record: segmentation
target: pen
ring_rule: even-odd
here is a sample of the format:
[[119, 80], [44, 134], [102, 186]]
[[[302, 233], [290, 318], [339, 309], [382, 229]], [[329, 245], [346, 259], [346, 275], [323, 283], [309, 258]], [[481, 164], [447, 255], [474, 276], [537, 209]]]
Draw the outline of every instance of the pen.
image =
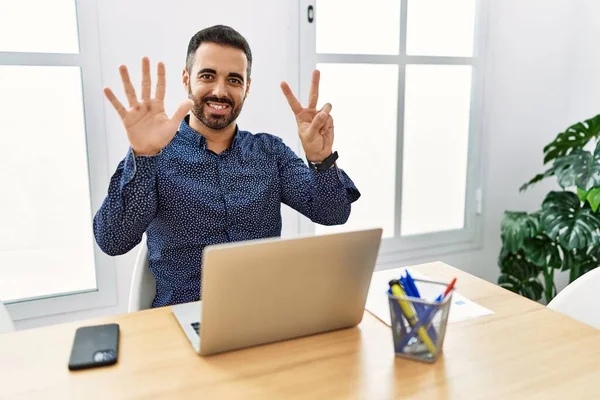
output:
[[[420, 294], [414, 279], [408, 270], [406, 270], [406, 276], [405, 280], [408, 285], [411, 289], [411, 291], [415, 297], [421, 298], [421, 294]], [[430, 315], [429, 309], [432, 307], [424, 304], [420, 304], [414, 303], [415, 309], [420, 320], [426, 315]], [[428, 335], [434, 343], [437, 341], [437, 333], [431, 324], [427, 330]]]
[[[421, 297], [415, 282], [413, 278], [407, 270], [405, 270], [406, 276], [401, 279], [403, 285], [406, 293], [410, 296], [421, 299]], [[419, 319], [421, 320], [430, 314], [428, 311], [431, 307], [429, 307], [424, 304], [419, 303], [415, 302], [413, 305]], [[427, 333], [433, 342], [436, 342], [437, 338], [437, 334], [435, 329], [432, 325], [427, 328]]]
[[[392, 301], [391, 304], [394, 310], [393, 315], [398, 316], [395, 318], [401, 318], [402, 312], [397, 301]], [[401, 324], [398, 324], [401, 330], [402, 334], [402, 336], [406, 335], [408, 333], [404, 324], [400, 323]], [[391, 296], [392, 294], [391, 287], [390, 289], [389, 287], [388, 292]]]
[[406, 275], [406, 280], [411, 288], [411, 289], [415, 296], [420, 298], [420, 294], [414, 281], [414, 280], [408, 271], [408, 270], [405, 271]]
[[457, 279], [456, 280], [456, 276], [450, 283], [447, 287], [444, 293], [439, 295], [436, 299], [435, 301], [438, 302], [442, 301], [442, 299], [446, 297], [453, 288], [455, 284]]
[[[410, 303], [405, 300], [397, 299], [398, 302], [401, 308], [409, 322], [412, 327], [418, 324], [418, 320], [414, 313]], [[433, 354], [435, 353], [436, 349], [435, 345], [434, 345], [423, 326], [420, 326], [417, 330], [417, 334], [421, 339], [428, 350]], [[389, 282], [393, 294], [397, 297], [407, 297], [404, 291], [400, 285], [398, 280], [393, 280]]]
[[[435, 307], [431, 307], [422, 319], [421, 317], [417, 324], [412, 329], [418, 329], [425, 325], [429, 324], [433, 318], [435, 314], [439, 309]], [[450, 292], [453, 288], [456, 282], [456, 278], [454, 278], [447, 287], [444, 293], [439, 295], [435, 300], [436, 303], [440, 303]], [[399, 348], [402, 348], [407, 345], [410, 340], [414, 335], [413, 333], [409, 333], [408, 335], [403, 338], [399, 345]]]

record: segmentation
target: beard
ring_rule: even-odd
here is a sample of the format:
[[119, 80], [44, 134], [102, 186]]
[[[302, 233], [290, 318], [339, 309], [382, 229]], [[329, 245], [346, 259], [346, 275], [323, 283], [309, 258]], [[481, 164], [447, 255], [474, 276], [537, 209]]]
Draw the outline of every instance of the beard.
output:
[[[198, 97], [193, 95], [190, 88], [188, 95], [190, 99], [192, 99], [194, 104], [191, 110], [195, 117], [203, 123], [207, 127], [213, 130], [222, 130], [231, 124], [236, 120], [240, 113], [243, 105], [243, 101], [239, 104], [236, 105], [234, 101], [228, 98], [221, 98], [209, 95], [201, 99]], [[229, 105], [229, 113], [222, 115], [217, 114], [212, 112], [210, 108], [207, 104], [209, 102], [221, 103]]]

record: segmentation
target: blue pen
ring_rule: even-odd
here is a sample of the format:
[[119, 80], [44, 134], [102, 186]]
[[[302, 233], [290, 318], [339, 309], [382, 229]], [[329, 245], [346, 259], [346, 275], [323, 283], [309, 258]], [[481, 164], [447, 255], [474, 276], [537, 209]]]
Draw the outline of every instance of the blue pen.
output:
[[[420, 299], [420, 295], [413, 281], [412, 284], [407, 276], [404, 277], [400, 276], [399, 280], [405, 292], [408, 296]], [[411, 303], [414, 307], [418, 317], [423, 314], [424, 310], [423, 305], [415, 302]]]
[[[431, 307], [425, 314], [423, 318], [419, 319], [418, 323], [414, 326], [412, 331], [407, 335], [403, 339], [398, 346], [401, 351], [407, 344], [421, 326], [429, 324], [432, 320], [435, 315], [435, 312], [440, 309], [437, 307]], [[456, 277], [451, 282], [446, 289], [444, 293], [440, 294], [435, 300], [436, 303], [440, 303], [449, 293], [453, 288], [456, 282]]]
[[[435, 315], [435, 312], [439, 310], [439, 309], [435, 307], [431, 307], [415, 325], [411, 330], [410, 333], [406, 334], [403, 338], [401, 342], [399, 343], [398, 347], [400, 351], [406, 346], [413, 336], [417, 333], [419, 328], [430, 323]], [[432, 326], [429, 328], [433, 328]], [[433, 342], [436, 343], [436, 341]]]
[[406, 271], [406, 279], [412, 289], [410, 289], [414, 292], [415, 296], [420, 298], [420, 295], [413, 278], [412, 277], [408, 271], [407, 269]]
[[[407, 277], [400, 276], [399, 280], [405, 292], [408, 296], [416, 298], [420, 298], [418, 291], [409, 281]], [[424, 313], [423, 305], [412, 301], [413, 308], [414, 307], [418, 317]]]
[[[421, 297], [414, 280], [407, 269], [406, 271], [406, 276], [404, 279], [404, 283], [405, 289], [410, 296], [421, 299]], [[414, 306], [416, 312], [419, 317], [419, 320], [423, 319], [427, 320], [429, 316], [429, 309], [431, 308], [423, 304], [417, 303], [415, 301]], [[435, 328], [431, 325], [428, 329], [428, 333], [430, 337], [434, 342], [437, 340], [437, 336]]]

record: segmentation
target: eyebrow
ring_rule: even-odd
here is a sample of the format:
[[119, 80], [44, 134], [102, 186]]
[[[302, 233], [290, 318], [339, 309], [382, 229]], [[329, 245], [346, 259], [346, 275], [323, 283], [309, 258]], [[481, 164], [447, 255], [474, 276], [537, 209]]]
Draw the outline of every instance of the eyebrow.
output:
[[[216, 71], [213, 69], [208, 68], [204, 68], [200, 70], [197, 75], [200, 75], [206, 73], [215, 74], [216, 76]], [[228, 77], [232, 77], [240, 79], [243, 83], [244, 81], [244, 79], [242, 75], [238, 73], [232, 72], [231, 71], [228, 75]]]

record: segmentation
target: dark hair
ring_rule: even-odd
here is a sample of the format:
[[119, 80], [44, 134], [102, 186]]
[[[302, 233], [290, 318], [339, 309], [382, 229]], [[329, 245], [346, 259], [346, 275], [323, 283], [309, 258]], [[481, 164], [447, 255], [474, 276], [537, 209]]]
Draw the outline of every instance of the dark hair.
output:
[[248, 65], [247, 68], [247, 77], [250, 77], [252, 62], [252, 55], [249, 44], [241, 34], [229, 26], [221, 25], [216, 25], [204, 29], [196, 33], [190, 40], [188, 47], [186, 61], [186, 69], [191, 73], [196, 51], [202, 43], [208, 42], [236, 48], [242, 50], [246, 56]]

